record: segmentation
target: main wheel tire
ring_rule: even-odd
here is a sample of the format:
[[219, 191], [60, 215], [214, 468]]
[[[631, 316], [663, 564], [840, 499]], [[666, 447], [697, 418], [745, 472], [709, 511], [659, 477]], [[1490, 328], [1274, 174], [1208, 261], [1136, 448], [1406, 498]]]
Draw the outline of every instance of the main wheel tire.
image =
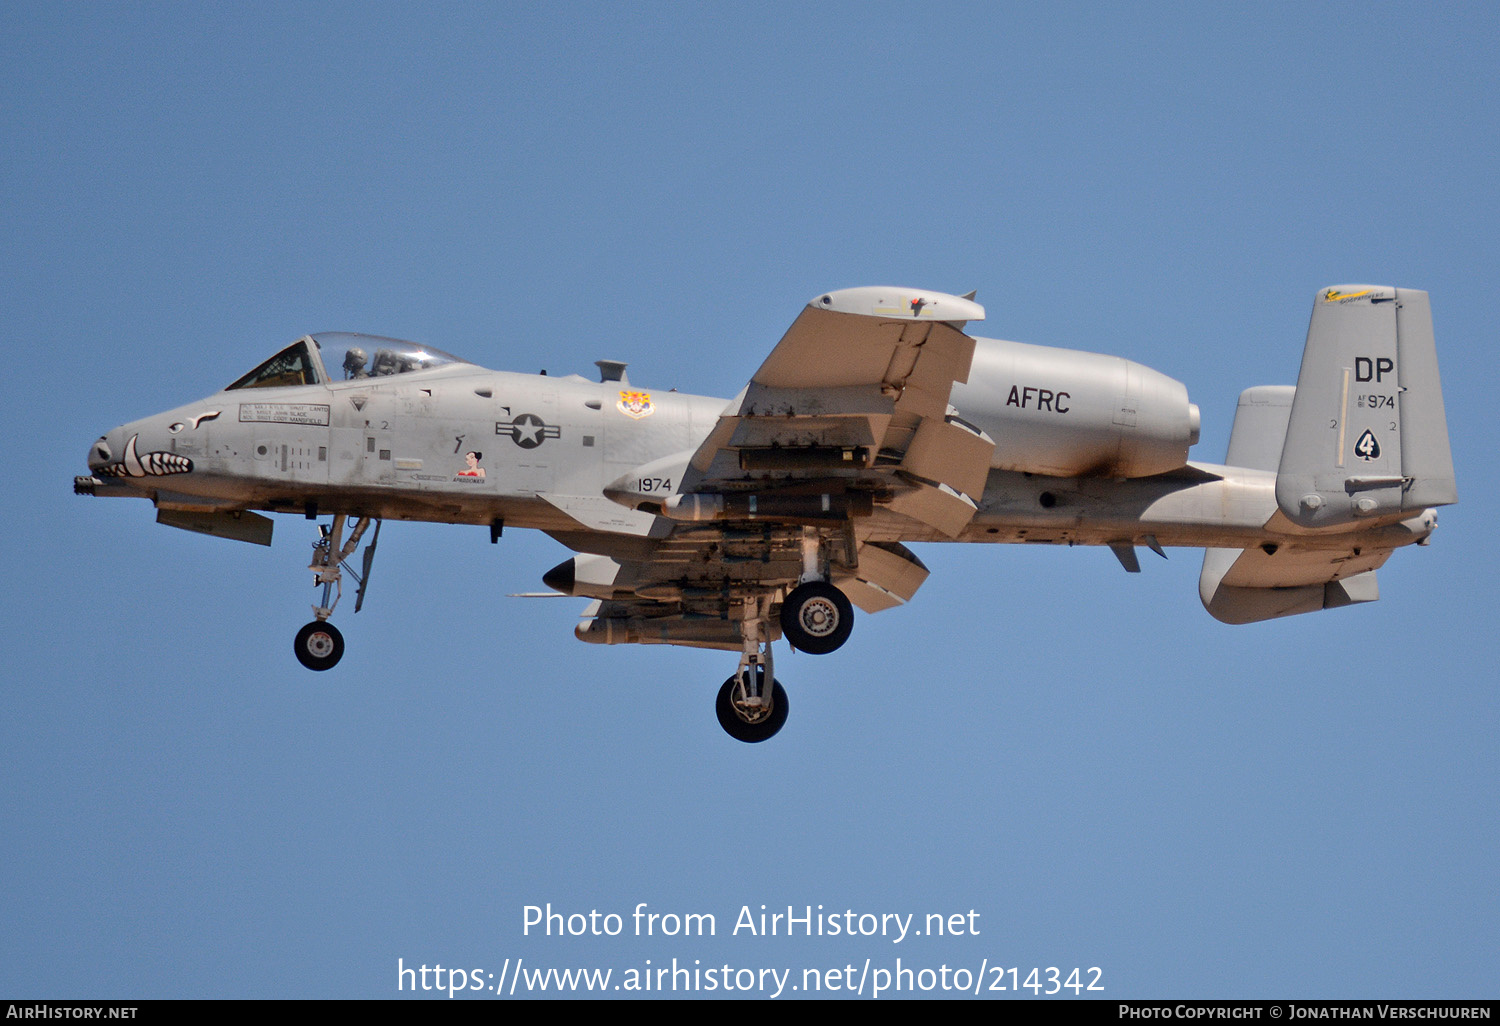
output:
[[314, 621], [301, 628], [295, 637], [294, 650], [297, 658], [302, 665], [314, 671], [325, 671], [336, 665], [344, 653], [344, 641], [338, 629], [325, 621]]
[[828, 582], [810, 581], [795, 587], [782, 604], [779, 619], [782, 630], [788, 641], [798, 650], [814, 654], [826, 654], [834, 651], [843, 645], [852, 632], [854, 617], [852, 605], [842, 591]]
[[740, 717], [732, 701], [732, 697], [737, 678], [731, 675], [720, 689], [716, 703], [716, 713], [721, 726], [732, 738], [747, 743], [759, 743], [775, 735], [783, 726], [787, 718], [789, 707], [787, 696], [779, 681], [772, 680], [772, 710], [764, 719], [751, 724]]

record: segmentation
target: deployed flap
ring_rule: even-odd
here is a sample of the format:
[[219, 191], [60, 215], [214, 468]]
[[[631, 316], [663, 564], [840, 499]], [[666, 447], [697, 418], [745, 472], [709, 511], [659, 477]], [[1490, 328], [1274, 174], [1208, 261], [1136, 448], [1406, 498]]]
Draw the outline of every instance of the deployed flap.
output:
[[933, 527], [949, 537], [957, 539], [977, 511], [975, 502], [944, 484], [920, 483], [913, 489], [897, 495], [887, 505], [892, 511]]
[[833, 582], [864, 612], [871, 613], [901, 605], [910, 600], [929, 575], [929, 571], [916, 555], [900, 543], [865, 543], [858, 549], [858, 566], [847, 574], [835, 575]]
[[1275, 489], [1279, 507], [1286, 516], [1303, 527], [1334, 526], [1358, 519], [1457, 501], [1426, 292], [1371, 286], [1342, 286], [1324, 290], [1316, 297]]
[[950, 486], [955, 491], [974, 497], [982, 496], [988, 475], [990, 458], [995, 447], [988, 435], [952, 417], [944, 420], [925, 418], [918, 425], [901, 464], [903, 470], [916, 477]]

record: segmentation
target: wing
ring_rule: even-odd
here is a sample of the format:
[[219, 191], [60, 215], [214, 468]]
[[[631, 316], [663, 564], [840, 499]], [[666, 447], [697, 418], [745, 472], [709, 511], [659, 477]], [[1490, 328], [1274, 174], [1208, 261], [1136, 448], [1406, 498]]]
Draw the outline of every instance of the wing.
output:
[[872, 517], [875, 521], [908, 518], [956, 538], [976, 510], [972, 497], [982, 493], [994, 445], [988, 437], [956, 416], [948, 402], [954, 382], [966, 382], [975, 344], [961, 329], [967, 321], [983, 319], [984, 309], [970, 299], [916, 290], [874, 287], [822, 294], [807, 306], [691, 458], [682, 493], [662, 511], [675, 519], [763, 518], [828, 513], [838, 519]]
[[[799, 537], [771, 529], [754, 537], [721, 528], [695, 528], [677, 532], [662, 544], [653, 560], [618, 563], [604, 556], [577, 556], [549, 572], [548, 585], [573, 593], [599, 597], [583, 613], [584, 620], [574, 632], [581, 641], [602, 644], [670, 644], [737, 651], [743, 648], [742, 621], [757, 614], [746, 608], [746, 599], [775, 588], [785, 589], [799, 581], [803, 565]], [[874, 612], [907, 602], [929, 573], [916, 555], [898, 543], [868, 541], [859, 546], [857, 563], [851, 566], [837, 559], [830, 580], [864, 611]], [[779, 607], [772, 601], [764, 611], [773, 622]]]
[[973, 517], [995, 445], [983, 432], [959, 419], [948, 402], [954, 383], [967, 381], [975, 344], [962, 330], [967, 321], [982, 319], [985, 311], [969, 298], [909, 289], [874, 287], [826, 293], [809, 303], [697, 450], [674, 459], [682, 469], [678, 492], [668, 498], [631, 494], [622, 480], [605, 491], [613, 500], [671, 520], [672, 532], [655, 544], [648, 559], [619, 563], [577, 634], [588, 641], [668, 643], [732, 649], [742, 647], [741, 620], [773, 615], [777, 603], [802, 580], [828, 579], [868, 613], [910, 600], [929, 572], [898, 539], [957, 537]]

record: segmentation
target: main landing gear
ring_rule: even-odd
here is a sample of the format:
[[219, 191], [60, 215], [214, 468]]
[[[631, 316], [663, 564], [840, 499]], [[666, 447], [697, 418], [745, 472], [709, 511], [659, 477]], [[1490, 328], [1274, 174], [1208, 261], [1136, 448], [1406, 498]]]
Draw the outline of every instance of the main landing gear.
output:
[[[730, 736], [745, 743], [759, 743], [777, 734], [787, 719], [789, 703], [781, 683], [774, 678], [770, 609], [774, 595], [745, 597], [739, 621], [743, 646], [738, 670], [719, 689], [715, 709], [720, 724]], [[853, 607], [841, 590], [825, 580], [804, 580], [784, 598], [778, 618], [781, 631], [796, 650], [822, 655], [836, 650], [849, 638], [853, 624]]]
[[737, 740], [748, 743], [762, 742], [775, 735], [785, 723], [789, 706], [784, 689], [774, 678], [769, 615], [772, 595], [748, 596], [744, 599], [740, 624], [742, 647], [739, 669], [720, 688], [716, 702], [717, 717], [724, 730]]
[[781, 608], [779, 619], [782, 632], [795, 649], [813, 654], [827, 654], [841, 647], [850, 636], [853, 626], [853, 610], [849, 599], [829, 581], [829, 562], [822, 537], [816, 529], [804, 526], [801, 537], [802, 575], [799, 583], [786, 597]]
[[786, 721], [789, 705], [785, 691], [779, 681], [772, 679], [770, 689], [765, 686], [766, 675], [762, 668], [757, 667], [754, 671], [744, 670], [726, 680], [719, 691], [716, 702], [716, 713], [720, 724], [731, 737], [746, 743], [756, 743], [767, 740], [779, 731]]
[[[347, 540], [342, 539], [348, 518], [340, 513], [334, 517], [331, 526], [320, 526], [320, 539], [313, 544], [314, 556], [308, 568], [315, 574], [315, 585], [322, 585], [322, 604], [313, 608], [315, 619], [299, 630], [294, 641], [294, 652], [299, 662], [308, 669], [322, 671], [330, 669], [341, 660], [345, 647], [341, 632], [327, 621], [340, 600], [342, 572], [347, 571], [357, 584], [355, 613], [361, 608], [380, 531], [380, 521], [367, 517], [359, 517]], [[357, 573], [345, 562], [359, 547], [365, 533], [373, 521], [376, 529], [364, 554], [361, 571]]]
[[847, 641], [853, 629], [853, 610], [850, 601], [837, 587], [825, 581], [815, 580], [800, 584], [787, 596], [781, 608], [779, 620], [783, 633], [795, 649], [814, 654], [825, 654], [835, 651]]

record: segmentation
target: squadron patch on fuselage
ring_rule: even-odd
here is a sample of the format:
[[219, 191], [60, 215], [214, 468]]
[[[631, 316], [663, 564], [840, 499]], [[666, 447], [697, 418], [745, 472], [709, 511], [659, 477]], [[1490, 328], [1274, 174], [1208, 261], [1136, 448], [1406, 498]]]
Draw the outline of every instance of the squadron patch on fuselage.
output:
[[634, 419], [640, 419], [655, 413], [655, 408], [649, 393], [637, 391], [620, 391], [617, 406], [619, 411]]

